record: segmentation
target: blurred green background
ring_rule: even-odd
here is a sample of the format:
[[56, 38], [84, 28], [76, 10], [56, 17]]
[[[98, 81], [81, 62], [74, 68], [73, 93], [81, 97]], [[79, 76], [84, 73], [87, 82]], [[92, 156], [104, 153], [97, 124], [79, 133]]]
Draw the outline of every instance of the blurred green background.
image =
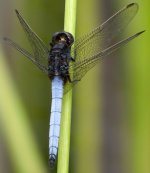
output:
[[[69, 173], [76, 173], [150, 173], [150, 77], [150, 57], [149, 53], [150, 39], [150, 14], [149, 10], [150, 2], [145, 0], [136, 0], [140, 7], [138, 13], [124, 34], [126, 36], [142, 30], [147, 30], [144, 34], [119, 50], [106, 59], [90, 71], [84, 78], [73, 90], [73, 100], [72, 123], [70, 155], [70, 164]], [[47, 76], [44, 74], [22, 55], [9, 47], [0, 45], [0, 50], [0, 173], [39, 173], [56, 172], [56, 168], [50, 171], [48, 164], [48, 142], [49, 120], [51, 96], [50, 89], [50, 82]], [[63, 30], [64, 12], [65, 1], [30, 0], [23, 0], [19, 1], [15, 0], [0, 0], [0, 37], [7, 36], [11, 38], [27, 49], [31, 50], [23, 31], [14, 13], [14, 9], [17, 9], [27, 21], [31, 27], [44, 41], [48, 46], [53, 32]], [[77, 5], [77, 14], [76, 37], [77, 38], [90, 31], [124, 6], [134, 1], [126, 0], [121, 1], [109, 0], [88, 0], [78, 0]]]

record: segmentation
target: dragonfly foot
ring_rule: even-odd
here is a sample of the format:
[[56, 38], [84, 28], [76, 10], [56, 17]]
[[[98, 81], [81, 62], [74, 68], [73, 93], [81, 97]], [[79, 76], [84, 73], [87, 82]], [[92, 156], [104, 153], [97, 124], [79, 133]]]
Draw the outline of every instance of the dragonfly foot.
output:
[[76, 83], [80, 81], [81, 80], [75, 80], [71, 81], [71, 83]]

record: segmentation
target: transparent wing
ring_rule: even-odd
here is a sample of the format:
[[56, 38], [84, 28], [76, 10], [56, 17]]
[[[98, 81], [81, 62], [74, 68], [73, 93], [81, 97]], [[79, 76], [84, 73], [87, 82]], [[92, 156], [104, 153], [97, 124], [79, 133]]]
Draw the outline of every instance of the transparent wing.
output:
[[[46, 69], [48, 65], [48, 55], [49, 51], [48, 49], [40, 38], [38, 37], [36, 33], [34, 33], [30, 27], [26, 22], [21, 16], [17, 10], [15, 10], [16, 14], [23, 29], [31, 45], [33, 52], [32, 61], [37, 62], [34, 64], [39, 64], [38, 68], [41, 64], [41, 67]], [[15, 44], [17, 43], [13, 43], [12, 45], [12, 41], [9, 40], [11, 46], [12, 46], [22, 53], [25, 55], [25, 53], [23, 53], [26, 50], [22, 51], [22, 47], [21, 50], [18, 45]], [[31, 60], [31, 57], [30, 59], [28, 55], [27, 57]]]
[[[89, 33], [84, 35], [84, 36], [76, 40], [74, 44], [74, 48], [72, 49], [71, 54], [74, 55], [75, 61], [75, 62], [70, 65], [69, 68], [70, 76], [72, 83], [66, 83], [65, 89], [65, 93], [69, 91], [84, 75], [102, 59], [114, 51], [127, 43], [142, 33], [142, 32], [136, 34], [128, 38], [121, 41], [117, 41], [120, 39], [119, 35], [135, 16], [138, 10], [138, 4], [136, 3], [131, 3], [116, 13], [107, 20], [101, 25], [99, 26]], [[100, 45], [101, 42], [101, 47]]]
[[107, 56], [122, 46], [126, 44], [130, 41], [132, 40], [144, 32], [145, 31], [140, 31], [142, 32], [136, 33], [136, 34], [121, 41], [109, 47], [94, 55], [88, 58], [84, 59], [81, 61], [76, 62], [69, 67], [72, 83], [67, 82], [65, 89], [65, 93], [69, 91], [73, 86], [74, 85], [79, 81], [80, 81], [83, 76], [93, 67], [105, 57]]
[[30, 60], [41, 70], [47, 74], [48, 74], [48, 71], [47, 66], [44, 66], [38, 63], [40, 62], [36, 61], [35, 57], [27, 51], [19, 46], [19, 45], [12, 41], [11, 39], [5, 37], [0, 41], [2, 41], [8, 45], [14, 48], [20, 52]]
[[[74, 55], [76, 63], [77, 62], [87, 58], [88, 57], [92, 56], [97, 53], [101, 51], [118, 42], [119, 36], [118, 36], [135, 16], [138, 10], [138, 5], [137, 3], [133, 3], [126, 6], [111, 17], [102, 24], [89, 33], [85, 35], [76, 41], [75, 40], [74, 48], [72, 51], [72, 55]], [[100, 45], [101, 42], [101, 47]]]

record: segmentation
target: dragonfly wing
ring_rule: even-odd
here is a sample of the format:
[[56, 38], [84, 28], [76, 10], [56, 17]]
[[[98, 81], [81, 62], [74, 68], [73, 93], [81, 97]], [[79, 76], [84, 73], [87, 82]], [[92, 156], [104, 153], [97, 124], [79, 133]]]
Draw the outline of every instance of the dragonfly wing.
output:
[[49, 51], [48, 49], [43, 42], [37, 35], [38, 34], [34, 33], [30, 27], [22, 17], [17, 10], [15, 10], [16, 14], [23, 29], [30, 43], [33, 50], [33, 54], [34, 54], [33, 58], [37, 63], [38, 64], [42, 66], [43, 67], [47, 67], [48, 63], [48, 55]]
[[144, 32], [145, 31], [140, 31], [142, 32], [136, 33], [136, 34], [121, 41], [107, 48], [92, 56], [88, 58], [86, 58], [81, 61], [76, 62], [73, 64], [69, 66], [70, 73], [72, 77], [71, 79], [73, 83], [75, 83], [80, 80], [81, 80], [82, 77], [93, 67], [105, 57], [107, 56], [122, 46], [126, 44], [130, 41], [132, 40]]
[[20, 52], [29, 59], [37, 66], [39, 67], [39, 69], [46, 73], [48, 73], [48, 71], [47, 66], [44, 66], [38, 63], [39, 62], [35, 60], [37, 59], [31, 54], [29, 52], [22, 48], [17, 44], [10, 39], [5, 37], [0, 41], [2, 41], [8, 45], [14, 48]]
[[74, 45], [74, 49], [72, 49], [72, 55], [74, 55], [76, 62], [84, 59], [87, 57], [93, 56], [94, 54], [99, 52], [118, 42], [119, 41], [118, 39], [120, 38], [119, 35], [126, 27], [134, 17], [136, 14], [138, 10], [138, 5], [137, 3], [133, 3], [126, 6], [122, 9], [112, 16], [101, 25], [99, 26], [89, 33], [85, 35], [79, 39], [76, 40]]

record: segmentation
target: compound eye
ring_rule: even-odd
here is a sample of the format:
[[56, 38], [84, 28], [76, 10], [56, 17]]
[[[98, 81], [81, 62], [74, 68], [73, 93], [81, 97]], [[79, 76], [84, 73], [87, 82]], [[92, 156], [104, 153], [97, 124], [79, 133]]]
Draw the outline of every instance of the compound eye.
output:
[[55, 44], [61, 42], [67, 42], [67, 37], [62, 33], [56, 32], [58, 33], [55, 33], [52, 39], [52, 42]]
[[66, 42], [67, 44], [67, 37], [66, 39], [65, 35], [61, 35], [61, 34], [56, 37], [56, 42]]
[[52, 43], [55, 44], [56, 44], [60, 42], [66, 43], [68, 46], [71, 46], [74, 41], [72, 34], [67, 32], [58, 32], [54, 34], [52, 39]]
[[74, 38], [72, 34], [68, 32], [66, 32], [67, 37], [68, 41], [68, 45], [71, 46], [74, 42]]

